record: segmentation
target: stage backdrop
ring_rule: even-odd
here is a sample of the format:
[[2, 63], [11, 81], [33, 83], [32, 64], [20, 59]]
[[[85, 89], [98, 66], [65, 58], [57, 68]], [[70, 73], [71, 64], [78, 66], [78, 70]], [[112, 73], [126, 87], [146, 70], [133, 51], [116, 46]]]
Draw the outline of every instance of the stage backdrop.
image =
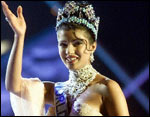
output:
[[[95, 1], [90, 2], [94, 5], [96, 11], [96, 15], [101, 17], [98, 38], [98, 45], [97, 49], [95, 53], [95, 61], [93, 65], [100, 73], [118, 82], [120, 85], [126, 97], [129, 109], [130, 115], [149, 115], [149, 43], [149, 30], [148, 32], [149, 24], [149, 13], [148, 15], [149, 2], [143, 2], [139, 1], [129, 2], [124, 1], [122, 2], [116, 1], [112, 2], [108, 1], [105, 2]], [[43, 81], [47, 81], [60, 82], [68, 80], [68, 71], [61, 61], [58, 53], [57, 42], [56, 34], [55, 29], [57, 10], [63, 6], [65, 2], [63, 1], [46, 1], [36, 2], [30, 1], [26, 2], [22, 1], [8, 1], [7, 3], [12, 11], [16, 14], [16, 9], [18, 5], [22, 5], [23, 9], [23, 13], [27, 24], [27, 29], [24, 49], [23, 62], [22, 76], [26, 78], [34, 78], [38, 77]], [[13, 42], [13, 32], [6, 21], [1, 8], [1, 116], [13, 116], [14, 114], [11, 107], [9, 97], [9, 92], [5, 88], [5, 78], [6, 68], [11, 49]]]

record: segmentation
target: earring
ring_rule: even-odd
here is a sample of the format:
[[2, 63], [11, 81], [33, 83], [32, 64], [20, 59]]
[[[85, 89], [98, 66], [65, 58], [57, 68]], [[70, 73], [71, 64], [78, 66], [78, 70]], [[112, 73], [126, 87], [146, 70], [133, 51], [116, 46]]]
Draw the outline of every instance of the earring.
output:
[[90, 56], [90, 60], [92, 64], [93, 63], [95, 59], [94, 60], [94, 56], [93, 52]]

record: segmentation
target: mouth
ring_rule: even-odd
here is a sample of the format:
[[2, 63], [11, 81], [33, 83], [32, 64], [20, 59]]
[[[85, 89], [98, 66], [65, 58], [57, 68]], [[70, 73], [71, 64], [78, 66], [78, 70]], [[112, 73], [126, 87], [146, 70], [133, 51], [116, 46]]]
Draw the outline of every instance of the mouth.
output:
[[66, 62], [70, 64], [71, 64], [75, 63], [78, 59], [80, 57], [74, 56], [67, 56], [66, 58]]

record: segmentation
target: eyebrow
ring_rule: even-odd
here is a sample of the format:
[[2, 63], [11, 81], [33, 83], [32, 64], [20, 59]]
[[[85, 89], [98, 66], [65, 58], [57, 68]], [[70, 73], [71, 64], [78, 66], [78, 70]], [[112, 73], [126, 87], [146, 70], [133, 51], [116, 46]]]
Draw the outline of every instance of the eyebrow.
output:
[[[72, 41], [84, 41], [84, 39], [76, 38], [77, 39], [72, 39]], [[58, 42], [67, 42], [67, 40], [63, 39], [65, 40], [61, 40]]]
[[71, 40], [74, 41], [83, 41], [83, 39], [82, 39], [76, 38], [78, 39]]

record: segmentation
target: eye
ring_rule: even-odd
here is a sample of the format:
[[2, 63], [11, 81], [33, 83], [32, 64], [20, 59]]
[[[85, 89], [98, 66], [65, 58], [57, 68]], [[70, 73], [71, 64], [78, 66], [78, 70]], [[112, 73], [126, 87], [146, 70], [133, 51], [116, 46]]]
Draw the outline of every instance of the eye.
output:
[[79, 41], [74, 41], [73, 44], [74, 46], [78, 46], [82, 44], [83, 44], [83, 42], [78, 40]]
[[58, 45], [64, 48], [67, 47], [67, 43], [64, 43], [62, 42]]

